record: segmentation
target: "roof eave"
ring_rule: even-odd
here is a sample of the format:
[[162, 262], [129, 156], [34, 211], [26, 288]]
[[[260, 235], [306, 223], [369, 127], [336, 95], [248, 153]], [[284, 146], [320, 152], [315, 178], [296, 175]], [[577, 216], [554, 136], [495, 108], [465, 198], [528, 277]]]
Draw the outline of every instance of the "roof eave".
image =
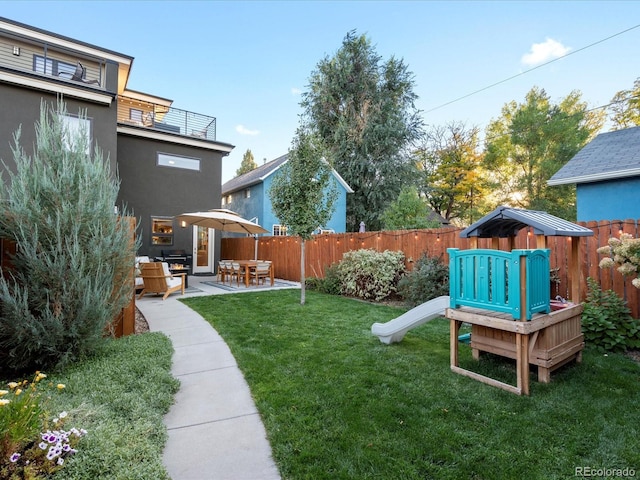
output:
[[583, 175], [565, 178], [555, 179], [552, 178], [546, 182], [549, 186], [553, 186], [570, 184], [587, 183], [631, 177], [640, 176], [640, 168], [632, 168], [632, 169], [613, 171], [587, 175]]

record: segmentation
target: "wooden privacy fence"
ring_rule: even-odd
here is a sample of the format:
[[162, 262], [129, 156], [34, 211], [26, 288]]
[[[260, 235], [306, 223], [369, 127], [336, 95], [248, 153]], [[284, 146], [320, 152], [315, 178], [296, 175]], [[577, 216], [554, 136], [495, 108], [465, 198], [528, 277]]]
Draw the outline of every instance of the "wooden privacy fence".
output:
[[[459, 236], [463, 228], [447, 227], [448, 228], [317, 235], [306, 243], [305, 258], [306, 277], [323, 277], [326, 267], [341, 260], [344, 253], [352, 250], [371, 249], [381, 252], [387, 250], [404, 252], [406, 267], [411, 270], [413, 263], [425, 253], [432, 257], [441, 257], [443, 262], [448, 262], [446, 248], [458, 248], [462, 250], [470, 248], [470, 240]], [[609, 238], [624, 232], [640, 238], [640, 220], [625, 220], [576, 222], [594, 231], [593, 237], [579, 237], [580, 277], [580, 290], [583, 302], [587, 291], [586, 282], [587, 276], [597, 280], [603, 290], [613, 290], [628, 303], [635, 318], [640, 318], [640, 291], [631, 285], [631, 279], [626, 279], [614, 269], [599, 269], [599, 262], [604, 257], [596, 252], [597, 248], [606, 245]], [[258, 238], [258, 258], [273, 261], [276, 278], [300, 282], [300, 250], [301, 240], [297, 237], [267, 236]], [[550, 250], [550, 269], [557, 269], [558, 283], [551, 281], [551, 295], [568, 298], [571, 287], [567, 274], [569, 266], [570, 239], [566, 237], [547, 237], [547, 246]], [[255, 254], [255, 238], [250, 236], [237, 238], [222, 238], [221, 258], [238, 259], [253, 259]], [[517, 235], [515, 249], [536, 248], [536, 238], [525, 228]], [[491, 248], [491, 239], [479, 239], [477, 248]], [[508, 250], [507, 239], [500, 239], [500, 250]]]

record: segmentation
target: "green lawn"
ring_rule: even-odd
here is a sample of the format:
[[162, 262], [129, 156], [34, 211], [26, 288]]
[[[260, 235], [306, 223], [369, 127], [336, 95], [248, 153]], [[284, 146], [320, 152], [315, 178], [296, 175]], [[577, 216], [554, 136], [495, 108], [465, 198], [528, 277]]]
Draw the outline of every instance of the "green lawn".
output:
[[[631, 468], [640, 474], [640, 364], [620, 355], [605, 355], [586, 349], [582, 365], [568, 365], [552, 374], [552, 384], [538, 384], [532, 374], [531, 397], [521, 397], [449, 372], [448, 322], [444, 319], [435, 320], [409, 332], [401, 344], [386, 346], [370, 334], [371, 323], [389, 321], [404, 310], [308, 291], [305, 307], [299, 304], [300, 291], [284, 290], [184, 299], [185, 303], [205, 317], [229, 344], [248, 382], [267, 429], [276, 462], [284, 479], [462, 479], [573, 479], [576, 467], [603, 468]], [[484, 357], [479, 365], [472, 360], [468, 347], [462, 347], [461, 363], [465, 367], [515, 383], [514, 362], [496, 357]]]

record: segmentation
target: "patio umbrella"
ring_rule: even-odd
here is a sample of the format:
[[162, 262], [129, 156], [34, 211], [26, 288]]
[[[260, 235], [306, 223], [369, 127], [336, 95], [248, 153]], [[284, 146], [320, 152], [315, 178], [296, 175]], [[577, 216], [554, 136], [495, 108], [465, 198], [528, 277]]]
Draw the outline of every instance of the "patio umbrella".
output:
[[259, 225], [248, 220], [242, 217], [233, 211], [225, 209], [215, 209], [207, 211], [201, 212], [184, 213], [174, 218], [180, 222], [184, 222], [188, 224], [201, 226], [223, 231], [229, 232], [251, 234], [268, 233], [268, 231]]

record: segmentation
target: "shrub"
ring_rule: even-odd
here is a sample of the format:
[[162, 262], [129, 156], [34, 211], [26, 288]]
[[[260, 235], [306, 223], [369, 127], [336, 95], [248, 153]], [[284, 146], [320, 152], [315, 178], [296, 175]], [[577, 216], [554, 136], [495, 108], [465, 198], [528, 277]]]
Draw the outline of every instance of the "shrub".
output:
[[405, 270], [404, 261], [404, 253], [400, 251], [386, 251], [381, 253], [371, 249], [361, 249], [345, 253], [337, 268], [342, 294], [369, 300], [373, 299], [377, 301], [387, 298], [397, 291], [397, 284]]
[[640, 238], [635, 238], [631, 235], [627, 233], [622, 233], [619, 238], [610, 238], [607, 246], [598, 248], [598, 253], [609, 255], [601, 260], [600, 264], [600, 268], [610, 268], [616, 266], [618, 271], [624, 276], [636, 276], [632, 280], [632, 285], [640, 289]]
[[306, 286], [311, 290], [315, 290], [324, 293], [335, 295], [340, 295], [341, 291], [341, 283], [337, 264], [326, 267], [324, 278], [310, 277], [305, 280]]
[[16, 165], [16, 172], [9, 172], [9, 181], [0, 184], [0, 196], [3, 206], [0, 216], [0, 235], [16, 242], [17, 249], [10, 275], [0, 277], [0, 370], [7, 374], [39, 369], [54, 369], [92, 352], [111, 322], [131, 298], [131, 284], [126, 280], [130, 272], [136, 248], [132, 232], [123, 226], [114, 212], [120, 183], [110, 173], [109, 163], [97, 148], [92, 156], [89, 152], [88, 133], [82, 129], [75, 132], [65, 124], [66, 112], [62, 104], [50, 112], [43, 102], [39, 121], [36, 125], [36, 143], [33, 156], [29, 157], [19, 144], [20, 130], [15, 135], [13, 152]]
[[629, 309], [621, 298], [612, 290], [602, 291], [595, 280], [587, 278], [588, 292], [582, 316], [582, 327], [586, 342], [591, 344], [601, 351], [611, 352], [624, 351], [630, 348], [640, 348], [640, 320], [632, 319]]
[[442, 262], [442, 258], [431, 257], [425, 252], [415, 263], [413, 270], [407, 273], [404, 277], [400, 279], [398, 286], [398, 292], [405, 300], [409, 306], [415, 306], [442, 295], [449, 295], [449, 267]]

